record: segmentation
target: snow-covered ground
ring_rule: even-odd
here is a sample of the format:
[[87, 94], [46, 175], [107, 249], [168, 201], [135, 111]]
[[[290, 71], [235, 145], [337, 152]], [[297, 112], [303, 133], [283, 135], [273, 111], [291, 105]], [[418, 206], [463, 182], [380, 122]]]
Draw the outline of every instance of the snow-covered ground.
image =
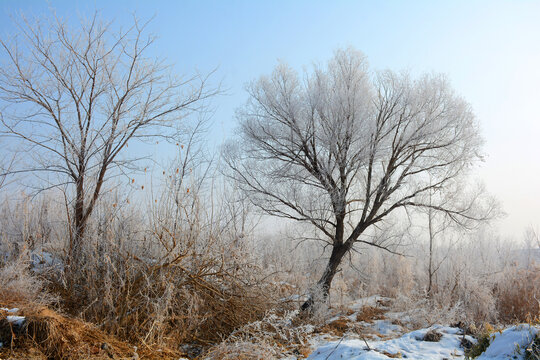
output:
[[[410, 332], [395, 338], [387, 340], [374, 340], [351, 338], [344, 337], [338, 340], [320, 344], [311, 354], [307, 360], [339, 360], [343, 359], [356, 360], [369, 360], [399, 358], [434, 360], [455, 359], [465, 359], [464, 349], [461, 344], [464, 338], [473, 344], [477, 341], [470, 336], [464, 334], [459, 328], [436, 325], [431, 327]], [[539, 331], [537, 327], [522, 324], [508, 328], [492, 335], [490, 345], [477, 360], [502, 360], [513, 359], [520, 360], [525, 359], [525, 351], [530, 345]], [[431, 330], [442, 335], [439, 341], [428, 341], [424, 340], [426, 333]], [[384, 324], [384, 321], [375, 321], [373, 327]]]
[[[400, 358], [433, 360], [456, 359], [466, 359], [463, 344], [471, 345], [477, 342], [473, 337], [464, 334], [461, 328], [438, 325], [412, 331], [410, 314], [386, 312], [382, 318], [374, 319], [367, 321], [356, 321], [357, 314], [366, 306], [382, 308], [390, 299], [374, 296], [354, 301], [348, 308], [355, 312], [346, 316], [338, 316], [328, 320], [330, 322], [346, 318], [363, 331], [359, 333], [354, 331], [347, 332], [341, 337], [329, 337], [323, 336], [313, 340], [314, 350], [308, 358], [310, 360], [340, 360], [345, 359], [360, 360]], [[476, 359], [481, 360], [525, 359], [525, 352], [540, 331], [539, 327], [522, 324], [504, 329], [491, 335], [490, 344], [486, 351]], [[439, 341], [426, 341], [426, 334], [430, 331], [441, 335]]]
[[539, 331], [539, 328], [524, 324], [519, 325], [508, 328], [501, 332], [498, 332], [491, 335], [490, 345], [486, 351], [476, 359], [480, 360], [524, 359], [525, 351], [530, 345]]
[[[308, 359], [313, 360], [330, 360], [345, 359], [356, 360], [401, 358], [420, 359], [464, 359], [464, 350], [460, 345], [463, 336], [459, 328], [447, 327], [437, 325], [429, 328], [413, 331], [394, 339], [384, 341], [380, 340], [375, 341], [354, 339], [349, 340], [345, 339], [337, 341], [330, 342], [321, 346], [312, 353]], [[425, 341], [424, 337], [429, 330], [434, 330], [442, 335], [441, 339], [437, 342]], [[474, 341], [472, 337], [466, 336], [469, 341]]]

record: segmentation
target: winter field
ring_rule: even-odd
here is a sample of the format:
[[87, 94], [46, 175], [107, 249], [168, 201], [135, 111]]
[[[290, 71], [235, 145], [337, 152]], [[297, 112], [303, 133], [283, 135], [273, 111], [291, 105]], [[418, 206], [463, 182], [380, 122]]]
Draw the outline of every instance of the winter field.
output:
[[[0, 0], [0, 359], [61, 360], [105, 359], [244, 360], [490, 359], [540, 360], [540, 261], [538, 135], [538, 43], [540, 3], [435, 2], [209, 1], [26, 1]], [[375, 54], [371, 58], [352, 45], [364, 46]], [[437, 39], [433, 30], [447, 26]], [[477, 59], [481, 49], [493, 53]], [[440, 63], [450, 74], [436, 72]], [[392, 13], [395, 23], [381, 14]]]
[[[290, 360], [385, 359], [398, 358], [439, 360], [448, 359], [527, 359], [538, 359], [540, 355], [539, 325], [521, 324], [506, 327], [483, 329], [482, 334], [461, 323], [447, 326], [437, 324], [414, 330], [420, 326], [418, 319], [423, 317], [417, 310], [396, 312], [390, 310], [391, 299], [378, 296], [373, 296], [350, 303], [347, 312], [319, 321], [317, 325], [297, 322], [298, 310], [280, 316], [269, 314], [259, 321], [247, 325], [235, 332], [224, 342], [208, 349], [204, 355], [197, 346], [185, 347], [186, 353], [178, 359], [249, 359], [271, 359]], [[17, 308], [0, 308], [0, 312], [5, 317], [3, 328], [8, 323], [11, 335], [4, 333], [0, 347], [12, 346], [10, 351], [2, 351], [10, 358], [25, 358], [40, 359], [39, 343], [29, 344], [17, 350], [13, 350], [14, 336], [24, 336], [23, 331], [34, 331], [32, 321], [20, 315], [21, 310]], [[133, 359], [140, 357], [136, 346], [127, 357], [126, 349], [119, 350], [120, 345], [109, 346], [107, 338], [100, 334], [81, 343], [78, 338], [78, 347], [87, 347], [87, 358], [116, 358], [119, 351], [124, 353], [122, 358]], [[159, 354], [159, 348], [156, 353], [144, 353], [143, 357], [156, 358], [169, 358], [172, 354]], [[83, 330], [76, 326], [71, 329], [64, 328], [59, 332], [66, 331], [84, 337]], [[54, 336], [65, 336], [65, 334], [54, 334]], [[100, 346], [96, 341], [103, 341]], [[65, 355], [52, 355], [61, 357]]]

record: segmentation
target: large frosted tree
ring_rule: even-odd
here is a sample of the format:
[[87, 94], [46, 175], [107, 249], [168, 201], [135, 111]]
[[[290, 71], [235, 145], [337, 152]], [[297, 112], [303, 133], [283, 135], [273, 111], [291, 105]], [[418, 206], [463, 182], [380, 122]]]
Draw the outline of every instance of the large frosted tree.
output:
[[[448, 188], [454, 191], [465, 173], [480, 157], [479, 153], [482, 143], [477, 122], [468, 103], [454, 93], [443, 76], [430, 74], [413, 79], [407, 74], [389, 71], [371, 72], [363, 54], [351, 49], [337, 51], [325, 67], [317, 67], [301, 76], [285, 64], [278, 65], [270, 76], [264, 76], [248, 86], [249, 100], [238, 112], [240, 127], [239, 140], [228, 145], [226, 158], [233, 177], [256, 205], [269, 214], [308, 223], [316, 229], [321, 239], [331, 246], [330, 257], [318, 284], [326, 297], [340, 263], [356, 244], [360, 243], [384, 248], [385, 244], [365, 235], [392, 214], [404, 209], [427, 208], [443, 213], [458, 223], [481, 218], [474, 210], [473, 202], [457, 198], [452, 202], [442, 195]], [[313, 303], [310, 299], [303, 307], [307, 308]], [[434, 199], [446, 199], [439, 203]]]

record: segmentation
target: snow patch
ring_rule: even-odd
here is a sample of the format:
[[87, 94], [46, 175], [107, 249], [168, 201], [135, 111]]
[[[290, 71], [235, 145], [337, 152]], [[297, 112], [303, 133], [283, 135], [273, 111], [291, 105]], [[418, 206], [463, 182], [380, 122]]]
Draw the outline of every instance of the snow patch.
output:
[[[464, 352], [460, 345], [461, 339], [463, 337], [461, 329], [457, 328], [440, 326], [435, 325], [429, 328], [413, 331], [395, 339], [384, 341], [366, 341], [355, 339], [345, 339], [328, 343], [315, 350], [308, 359], [311, 360], [332, 360], [345, 359], [356, 360], [389, 359], [399, 354], [404, 358], [434, 360], [441, 360], [447, 358], [460, 359], [464, 359]], [[426, 334], [430, 329], [434, 329], [443, 335], [439, 342], [430, 342], [422, 340]], [[474, 341], [471, 337], [467, 336], [467, 339]]]
[[477, 358], [479, 360], [492, 360], [519, 359], [523, 359], [525, 350], [531, 343], [540, 329], [529, 325], [522, 324], [511, 327], [500, 332], [495, 333], [491, 335], [490, 345], [482, 355]]

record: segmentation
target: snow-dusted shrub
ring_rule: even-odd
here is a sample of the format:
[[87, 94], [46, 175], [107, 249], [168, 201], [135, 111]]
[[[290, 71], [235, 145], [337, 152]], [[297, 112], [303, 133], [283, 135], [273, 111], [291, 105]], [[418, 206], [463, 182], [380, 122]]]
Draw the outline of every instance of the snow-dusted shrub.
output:
[[[58, 298], [62, 311], [97, 325], [103, 330], [133, 343], [178, 348], [182, 342], [215, 342], [245, 324], [261, 318], [278, 297], [274, 295], [275, 284], [269, 282], [268, 272], [261, 266], [251, 245], [252, 236], [245, 209], [237, 209], [238, 203], [224, 198], [203, 190], [204, 186], [194, 180], [196, 170], [187, 165], [185, 171], [191, 179], [178, 180], [182, 173], [174, 168], [171, 172], [178, 177], [152, 193], [148, 208], [140, 209], [141, 201], [134, 201], [121, 191], [107, 192], [99, 201], [89, 222], [82, 248], [82, 260], [75, 271], [69, 271], [72, 264], [68, 257], [69, 227], [65, 211], [70, 210], [69, 203], [58, 209], [55, 202], [28, 202], [19, 206], [6, 202], [0, 205], [0, 300], [45, 301], [44, 283]], [[31, 254], [47, 254], [46, 261], [30, 262]]]
[[244, 324], [261, 318], [274, 300], [272, 287], [262, 281], [263, 271], [255, 263], [251, 254], [238, 239], [223, 235], [223, 229], [201, 217], [194, 218], [176, 228], [164, 218], [151, 224], [153, 230], [139, 234], [135, 225], [130, 225], [118, 215], [106, 221], [108, 229], [87, 242], [84, 248], [84, 265], [78, 270], [74, 288], [69, 291], [68, 303], [77, 303], [76, 307], [68, 309], [70, 313], [101, 326], [106, 331], [134, 343], [159, 344], [176, 346], [184, 342], [199, 341], [204, 342], [217, 341]]
[[0, 305], [5, 305], [13, 304], [17, 306], [30, 305], [47, 305], [51, 304], [55, 301], [55, 297], [46, 290], [46, 283], [43, 278], [31, 272], [29, 268], [30, 264], [29, 258], [27, 252], [19, 255], [17, 258], [0, 268]]
[[209, 352], [207, 352], [203, 358], [205, 360], [264, 360], [277, 359], [277, 352], [274, 346], [271, 345], [264, 342], [239, 341], [231, 343], [224, 342], [211, 348]]
[[[245, 210], [235, 208], [237, 204], [215, 195], [216, 189], [204, 192], [204, 185], [196, 181], [195, 168], [190, 172], [187, 164], [185, 179], [180, 170], [172, 169], [173, 177], [167, 176], [163, 186], [153, 190], [147, 208], [140, 210], [140, 203], [129, 202], [125, 194], [112, 193], [102, 197], [89, 223], [81, 250], [81, 261], [75, 271], [66, 271], [69, 276], [50, 279], [62, 297], [63, 310], [74, 316], [98, 325], [107, 332], [135, 344], [144, 344], [176, 349], [183, 343], [205, 344], [218, 341], [243, 325], [263, 317], [267, 309], [275, 303], [274, 286], [266, 281], [267, 273], [257, 262], [250, 243], [252, 238]], [[65, 258], [65, 269], [70, 270], [70, 258]]]
[[203, 359], [280, 359], [292, 355], [297, 354], [309, 353], [309, 338], [314, 330], [314, 326], [310, 324], [299, 324], [298, 311], [292, 311], [279, 314], [274, 311], [269, 311], [263, 319], [244, 325], [229, 335], [224, 341], [213, 347], [204, 355]]

